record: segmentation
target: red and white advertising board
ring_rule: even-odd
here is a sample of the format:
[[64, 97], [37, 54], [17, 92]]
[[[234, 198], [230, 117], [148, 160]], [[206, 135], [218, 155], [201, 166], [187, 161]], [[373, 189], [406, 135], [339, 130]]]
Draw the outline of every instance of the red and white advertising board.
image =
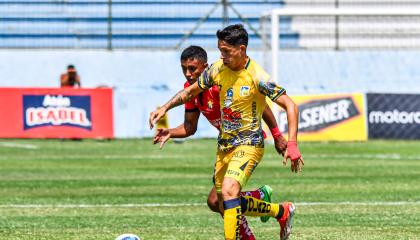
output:
[[0, 88], [0, 138], [113, 138], [113, 118], [112, 89], [108, 88], [101, 88], [93, 89], [85, 88], [81, 89], [65, 88]]

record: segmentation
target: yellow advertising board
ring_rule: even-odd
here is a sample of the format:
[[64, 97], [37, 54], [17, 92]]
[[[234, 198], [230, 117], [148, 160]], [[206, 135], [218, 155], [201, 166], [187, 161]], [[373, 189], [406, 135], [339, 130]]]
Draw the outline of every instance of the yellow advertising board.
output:
[[[364, 94], [355, 93], [357, 94], [337, 94], [321, 95], [293, 96], [291, 97], [299, 107], [299, 128], [298, 141], [363, 141], [367, 140], [366, 116], [365, 111]], [[287, 135], [287, 115], [282, 109], [277, 112], [276, 117], [278, 121], [279, 128], [284, 135]]]

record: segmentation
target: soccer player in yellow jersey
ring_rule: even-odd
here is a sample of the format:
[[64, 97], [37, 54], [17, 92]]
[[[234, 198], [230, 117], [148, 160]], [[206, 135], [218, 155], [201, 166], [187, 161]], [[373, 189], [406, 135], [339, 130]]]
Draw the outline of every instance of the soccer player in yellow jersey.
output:
[[[159, 143], [161, 148], [169, 138], [184, 138], [194, 134], [197, 129], [198, 120], [200, 115], [203, 115], [215, 128], [220, 129], [221, 117], [221, 112], [219, 98], [219, 91], [218, 86], [214, 86], [204, 91], [190, 101], [185, 104], [184, 122], [176, 128], [166, 129], [157, 127], [157, 131], [154, 138], [154, 144]], [[190, 46], [183, 50], [180, 60], [183, 73], [186, 79], [184, 86], [185, 89], [197, 81], [200, 76], [207, 66], [207, 54], [205, 50], [198, 46]], [[278, 153], [283, 155], [286, 149], [287, 143], [278, 129], [275, 117], [268, 105], [266, 105], [262, 118], [268, 126], [273, 137], [275, 147]], [[264, 185], [257, 189], [252, 191], [240, 192], [241, 196], [249, 196], [266, 201], [271, 201], [272, 190], [268, 185]], [[221, 213], [219, 201], [215, 187], [213, 186], [208, 196], [207, 203], [210, 209], [215, 212]], [[255, 237], [244, 215], [240, 227], [241, 240], [255, 240]], [[262, 216], [260, 221], [264, 222], [268, 221], [270, 217], [266, 216]]]
[[292, 203], [288, 202], [277, 204], [267, 202], [248, 196], [240, 197], [240, 192], [261, 160], [264, 152], [264, 143], [261, 124], [262, 113], [266, 104], [265, 100], [266, 96], [286, 110], [288, 121], [288, 141], [287, 148], [284, 158], [284, 164], [289, 158], [291, 162], [291, 168], [293, 172], [299, 172], [304, 163], [297, 145], [298, 111], [296, 104], [287, 96], [285, 89], [270, 81], [269, 75], [255, 62], [247, 56], [248, 34], [241, 24], [229, 26], [217, 32], [218, 42], [218, 47], [221, 53], [221, 59], [210, 66], [204, 71], [197, 82], [179, 92], [161, 108], [151, 113], [149, 121], [151, 127], [170, 109], [188, 101], [204, 90], [217, 85], [220, 93], [221, 123], [220, 133], [218, 139], [218, 148], [215, 169], [215, 187], [217, 191], [221, 210], [224, 214], [224, 229], [225, 239], [232, 240], [239, 239], [239, 227], [242, 220], [242, 214], [249, 216], [270, 216], [276, 218], [280, 225], [280, 240], [286, 240], [290, 234], [295, 207]]

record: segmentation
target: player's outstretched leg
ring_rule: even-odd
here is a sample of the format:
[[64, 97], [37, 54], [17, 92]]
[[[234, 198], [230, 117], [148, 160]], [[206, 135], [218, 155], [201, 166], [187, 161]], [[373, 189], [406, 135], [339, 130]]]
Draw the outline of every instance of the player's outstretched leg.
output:
[[268, 216], [276, 218], [280, 225], [280, 240], [287, 240], [291, 232], [292, 227], [292, 223], [295, 207], [293, 203], [287, 202], [281, 204], [277, 204], [266, 202], [249, 196], [241, 197], [241, 209], [243, 214], [249, 216]]
[[[269, 185], [264, 185], [259, 188], [255, 190], [251, 191], [241, 192], [241, 196], [249, 196], [262, 200], [266, 202], [271, 202], [271, 198], [273, 190], [272, 189]], [[260, 218], [262, 222], [267, 222], [270, 218], [270, 216], [261, 216]]]

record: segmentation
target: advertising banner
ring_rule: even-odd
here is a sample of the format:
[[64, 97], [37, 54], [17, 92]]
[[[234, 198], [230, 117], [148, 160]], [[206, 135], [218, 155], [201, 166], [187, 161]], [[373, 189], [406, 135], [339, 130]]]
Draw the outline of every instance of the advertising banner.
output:
[[367, 96], [368, 116], [369, 138], [376, 139], [376, 138], [393, 139], [420, 139], [420, 94], [379, 94], [369, 93]]
[[[298, 141], [322, 141], [326, 140], [341, 141], [363, 141], [367, 140], [366, 120], [364, 105], [364, 94], [333, 94], [329, 95], [292, 96], [292, 98], [299, 107], [299, 130]], [[280, 110], [278, 114], [279, 127], [282, 132], [287, 135], [288, 129], [286, 112]]]
[[0, 88], [0, 138], [113, 138], [113, 120], [112, 89], [108, 88], [88, 89], [56, 88]]

